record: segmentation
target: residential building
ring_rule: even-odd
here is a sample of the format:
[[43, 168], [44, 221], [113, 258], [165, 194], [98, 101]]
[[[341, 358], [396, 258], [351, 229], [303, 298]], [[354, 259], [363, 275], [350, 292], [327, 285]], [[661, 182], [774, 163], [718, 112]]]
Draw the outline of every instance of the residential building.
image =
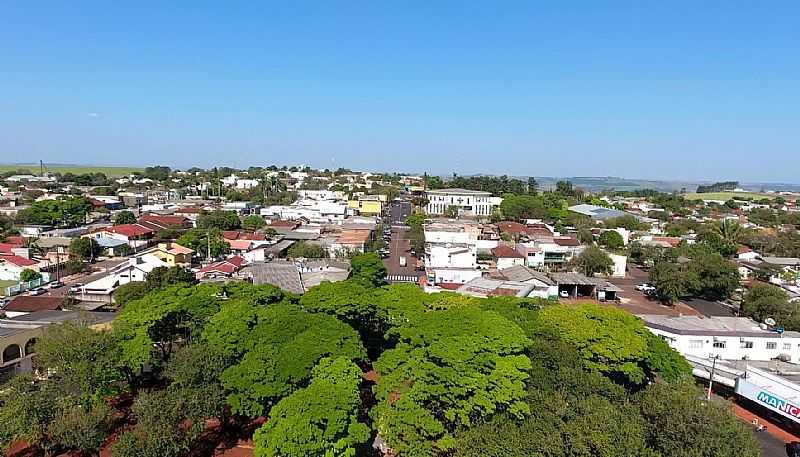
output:
[[506, 245], [499, 245], [491, 250], [491, 254], [495, 261], [497, 270], [508, 268], [517, 265], [524, 266], [526, 262], [526, 257], [518, 251]]
[[559, 293], [557, 283], [544, 273], [527, 267], [517, 265], [503, 269], [498, 269], [495, 277], [509, 281], [523, 283], [532, 285], [534, 288], [528, 296], [544, 298], [557, 298]]
[[193, 250], [191, 249], [172, 242], [166, 243], [159, 243], [153, 254], [164, 262], [170, 267], [180, 266], [183, 267], [191, 266]]
[[245, 261], [244, 257], [238, 256], [233, 256], [233, 257], [217, 262], [212, 263], [198, 270], [195, 274], [196, 279], [203, 281], [223, 280], [234, 276], [242, 267]]
[[11, 254], [0, 254], [0, 280], [6, 280], [19, 281], [21, 273], [25, 270], [28, 269], [35, 271], [39, 271], [39, 262], [19, 255]]
[[148, 274], [154, 269], [160, 267], [169, 267], [169, 265], [154, 254], [146, 254], [131, 258], [109, 270], [108, 274], [96, 280], [86, 284], [81, 288], [81, 292], [78, 298], [83, 301], [109, 303], [113, 302], [113, 293], [119, 286], [133, 282], [141, 282], [146, 280]]
[[447, 215], [449, 208], [454, 207], [459, 216], [470, 217], [487, 217], [491, 215], [494, 208], [498, 207], [503, 199], [499, 197], [494, 197], [488, 192], [478, 191], [463, 189], [440, 189], [436, 190], [428, 190], [425, 194], [428, 203], [426, 207], [426, 213], [430, 215]]
[[363, 195], [355, 199], [348, 201], [348, 208], [358, 215], [373, 216], [380, 216], [383, 211], [383, 207], [386, 197], [385, 195]]

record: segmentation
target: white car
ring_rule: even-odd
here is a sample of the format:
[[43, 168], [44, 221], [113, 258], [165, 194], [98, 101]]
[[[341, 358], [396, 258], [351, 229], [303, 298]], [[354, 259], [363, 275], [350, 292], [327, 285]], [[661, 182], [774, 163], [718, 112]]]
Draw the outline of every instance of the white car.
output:
[[645, 292], [656, 289], [655, 288], [655, 287], [650, 285], [646, 283], [641, 283], [643, 284], [636, 285], [635, 288], [638, 291]]

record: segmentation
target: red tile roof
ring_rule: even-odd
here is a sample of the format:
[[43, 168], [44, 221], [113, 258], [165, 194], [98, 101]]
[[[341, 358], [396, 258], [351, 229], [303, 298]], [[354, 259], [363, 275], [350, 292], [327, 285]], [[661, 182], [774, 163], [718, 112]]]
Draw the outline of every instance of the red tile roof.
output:
[[249, 250], [253, 242], [252, 240], [230, 240], [226, 239], [225, 241], [229, 244], [232, 250], [239, 250], [237, 251], [245, 250]]
[[265, 240], [265, 236], [266, 235], [250, 231], [236, 230], [230, 231], [223, 231], [223, 237], [227, 240], [251, 240], [260, 241]]
[[6, 311], [25, 312], [30, 312], [54, 310], [58, 310], [63, 303], [64, 297], [48, 296], [16, 296], [5, 308]]
[[12, 254], [12, 249], [16, 249], [24, 246], [16, 244], [8, 243], [0, 243], [0, 254]]
[[522, 234], [527, 233], [527, 227], [523, 224], [511, 221], [503, 221], [496, 224], [499, 230], [503, 233], [518, 234]]
[[138, 221], [141, 223], [147, 222], [156, 224], [164, 228], [175, 226], [183, 226], [187, 223], [188, 219], [182, 216], [161, 215], [145, 214], [140, 217]]
[[499, 245], [499, 246], [491, 250], [493, 256], [497, 258], [524, 258], [524, 256], [515, 250], [508, 246], [504, 245]]
[[669, 243], [672, 247], [676, 247], [680, 244], [681, 240], [681, 238], [673, 237], [667, 237], [653, 236], [652, 239], [654, 241], [664, 242]]
[[20, 246], [24, 246], [26, 241], [24, 237], [20, 236], [7, 236], [5, 240], [5, 243], [10, 244], [15, 244]]
[[282, 228], [293, 229], [297, 228], [300, 224], [296, 221], [282, 220], [275, 220], [268, 224], [267, 227], [278, 228]]
[[196, 277], [201, 278], [207, 274], [212, 273], [222, 273], [228, 275], [235, 273], [242, 266], [244, 259], [239, 256], [235, 256], [228, 259], [218, 262], [210, 264], [196, 272]]
[[577, 238], [571, 237], [557, 237], [553, 239], [554, 243], [560, 246], [580, 246], [580, 242]]
[[21, 267], [26, 267], [35, 265], [39, 264], [36, 261], [19, 256], [15, 255], [9, 255], [3, 254], [5, 255], [0, 255], [0, 261], [4, 261]]
[[116, 233], [124, 235], [128, 237], [137, 237], [154, 234], [156, 230], [145, 226], [140, 224], [124, 224], [105, 228], [100, 231], [106, 231], [112, 233]]

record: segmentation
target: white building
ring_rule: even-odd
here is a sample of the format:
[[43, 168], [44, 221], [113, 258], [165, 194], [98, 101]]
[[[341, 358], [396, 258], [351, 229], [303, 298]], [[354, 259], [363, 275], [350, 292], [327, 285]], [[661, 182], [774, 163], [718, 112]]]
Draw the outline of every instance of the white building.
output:
[[701, 358], [710, 358], [716, 356], [723, 360], [740, 360], [767, 361], [776, 359], [796, 363], [800, 362], [800, 332], [778, 332], [747, 318], [737, 317], [666, 316], [662, 315], [640, 315], [649, 330], [663, 339], [674, 349], [683, 355]]
[[477, 224], [459, 221], [460, 222], [436, 222], [425, 226], [424, 231], [426, 244], [425, 249], [425, 263], [429, 280], [433, 284], [449, 283], [454, 284], [462, 284], [483, 275], [477, 264], [477, 247], [480, 230]]
[[627, 262], [627, 256], [612, 253], [608, 252], [608, 256], [610, 257], [613, 262], [613, 268], [611, 276], [617, 278], [623, 278], [626, 276]]
[[140, 256], [131, 258], [110, 270], [108, 275], [82, 286], [80, 299], [84, 301], [97, 301], [110, 303], [113, 292], [119, 286], [133, 282], [141, 282], [146, 280], [148, 274], [154, 269], [158, 267], [169, 267], [168, 264], [152, 254], [147, 254]]
[[502, 201], [501, 197], [493, 197], [490, 192], [477, 191], [462, 189], [441, 189], [426, 191], [426, 198], [428, 201], [426, 208], [426, 213], [430, 215], [446, 215], [449, 207], [457, 207], [459, 216], [474, 217], [487, 217], [491, 215], [494, 208], [499, 206]]

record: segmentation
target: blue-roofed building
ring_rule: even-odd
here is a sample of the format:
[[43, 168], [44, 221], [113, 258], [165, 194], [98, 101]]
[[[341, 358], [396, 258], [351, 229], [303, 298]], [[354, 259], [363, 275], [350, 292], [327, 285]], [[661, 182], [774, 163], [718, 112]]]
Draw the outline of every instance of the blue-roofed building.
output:
[[627, 215], [625, 211], [588, 204], [579, 204], [569, 207], [569, 210], [573, 212], [585, 215], [596, 220], [605, 220]]

